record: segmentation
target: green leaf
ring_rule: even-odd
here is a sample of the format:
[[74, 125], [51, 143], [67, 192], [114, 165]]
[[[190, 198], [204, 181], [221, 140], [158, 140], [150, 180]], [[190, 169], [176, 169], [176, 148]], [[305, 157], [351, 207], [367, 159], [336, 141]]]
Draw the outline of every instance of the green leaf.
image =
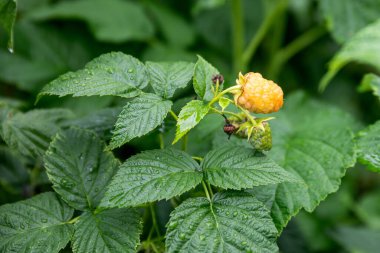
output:
[[223, 109], [221, 110], [224, 111], [226, 107], [227, 108], [230, 104], [230, 100], [224, 97], [221, 97], [218, 102], [219, 106]]
[[136, 206], [145, 203], [163, 199], [168, 199], [181, 194], [197, 186], [202, 181], [202, 174], [199, 165], [185, 152], [173, 149], [166, 149], [162, 150], [156, 150], [146, 151], [130, 158], [122, 165], [112, 180], [102, 201], [101, 207], [123, 207]]
[[8, 40], [8, 50], [13, 53], [13, 29], [16, 18], [17, 3], [16, 0], [0, 0], [0, 24], [8, 35], [9, 39]]
[[194, 6], [193, 7], [192, 11], [194, 14], [198, 14], [203, 11], [213, 9], [221, 6], [225, 4], [226, 2], [226, 0], [197, 0]]
[[185, 201], [172, 212], [168, 227], [166, 238], [166, 244], [168, 252], [264, 252], [269, 253], [278, 252], [276, 241], [277, 231], [267, 209], [262, 204], [262, 203], [246, 193], [240, 192], [215, 193], [211, 203], [205, 197], [191, 198]]
[[379, 189], [369, 193], [362, 197], [359, 202], [356, 202], [356, 206], [354, 206], [354, 209], [359, 219], [365, 223], [367, 227], [375, 229], [380, 230], [380, 193]]
[[359, 131], [357, 143], [358, 147], [358, 160], [363, 164], [367, 165], [370, 169], [375, 171], [380, 172], [380, 121], [377, 121], [375, 124], [371, 125], [366, 129], [360, 132]]
[[166, 62], [158, 62], [160, 63], [152, 62], [147, 62], [146, 65], [150, 78], [150, 83], [154, 90], [156, 94], [166, 99], [172, 97], [177, 89], [186, 87], [190, 80], [193, 74], [194, 64], [187, 62], [172, 62], [174, 63]]
[[88, 212], [83, 213], [75, 224], [75, 231], [72, 244], [73, 252], [78, 253], [98, 252], [107, 253], [130, 252], [136, 252], [136, 249], [139, 242], [139, 236], [142, 229], [142, 225], [140, 219], [139, 214], [136, 210], [123, 208], [124, 209], [117, 209], [105, 210], [99, 213], [95, 214]]
[[374, 230], [363, 227], [350, 227], [346, 226], [344, 227], [340, 227], [333, 233], [331, 233], [333, 237], [338, 242], [349, 252], [356, 253], [376, 253], [379, 251], [380, 231], [378, 230]]
[[200, 56], [198, 56], [198, 60], [195, 65], [193, 80], [193, 86], [195, 91], [199, 97], [203, 100], [210, 101], [214, 96], [212, 89], [213, 85], [212, 78], [214, 75], [219, 74], [219, 71], [204, 59]]
[[380, 16], [380, 2], [377, 0], [363, 0], [359, 1], [355, 0], [345, 0], [335, 1], [325, 0], [321, 0], [320, 3], [322, 11], [327, 21], [327, 25], [332, 34], [334, 38], [337, 42], [342, 43], [349, 39], [359, 30], [369, 24], [377, 20]]
[[345, 174], [347, 168], [353, 166], [356, 160], [355, 146], [351, 129], [356, 124], [350, 115], [333, 107], [308, 98], [302, 93], [296, 93], [287, 97], [284, 109], [276, 115], [276, 120], [271, 122], [273, 141], [273, 148], [267, 155], [288, 171], [298, 176], [304, 182], [300, 184], [282, 183], [273, 186], [257, 187], [253, 191], [259, 199], [268, 204], [277, 227], [280, 231], [287, 224], [291, 217], [295, 215], [302, 208], [309, 212], [313, 211], [316, 206], [330, 194], [338, 190], [342, 178]]
[[375, 96], [380, 100], [380, 76], [373, 74], [366, 74], [363, 78], [358, 89], [361, 92], [372, 91]]
[[152, 61], [189, 61], [191, 62], [196, 61], [196, 57], [193, 53], [188, 51], [184, 49], [172, 47], [168, 45], [164, 44], [160, 42], [154, 42], [147, 48], [146, 49], [143, 54], [142, 59]]
[[263, 154], [256, 152], [252, 149], [239, 147], [223, 147], [210, 151], [205, 157], [201, 164], [206, 180], [213, 185], [226, 189], [234, 189], [239, 190], [243, 188], [251, 188], [255, 186], [272, 184], [290, 181], [291, 182], [298, 182], [296, 177], [279, 166], [274, 162]]
[[175, 143], [179, 140], [194, 127], [197, 125], [208, 112], [210, 108], [209, 106], [198, 100], [193, 100], [186, 104], [182, 109], [179, 114], [177, 124], [176, 131], [176, 135], [173, 144]]
[[72, 128], [58, 133], [52, 141], [44, 158], [45, 167], [49, 178], [53, 184], [54, 190], [71, 206], [79, 210], [95, 209], [103, 198], [106, 187], [115, 173], [119, 164], [118, 160], [114, 158], [113, 154], [108, 151], [104, 151], [105, 145], [96, 134], [86, 130]]
[[84, 66], [91, 58], [87, 41], [81, 36], [83, 34], [79, 31], [57, 29], [52, 26], [43, 26], [40, 24], [33, 24], [30, 20], [24, 19], [19, 19], [15, 26], [15, 31], [17, 38], [14, 45], [17, 49], [15, 54], [10, 54], [4, 50], [0, 50], [0, 79], [10, 84], [14, 84], [20, 89], [30, 92], [34, 94], [39, 92], [43, 85], [60, 75], [72, 69], [76, 70]]
[[8, 146], [27, 156], [36, 157], [42, 156], [48, 148], [51, 138], [59, 129], [59, 125], [62, 120], [71, 117], [72, 115], [70, 111], [62, 109], [41, 109], [37, 110], [32, 110], [26, 113], [18, 113], [4, 121], [2, 134], [4, 140]]
[[58, 252], [65, 247], [71, 238], [73, 231], [73, 226], [67, 223], [73, 215], [73, 210], [62, 201], [52, 192], [40, 194], [30, 199], [11, 204], [7, 204], [0, 207], [0, 252], [40, 252], [53, 253]]
[[380, 18], [378, 21], [362, 29], [344, 44], [342, 48], [334, 57], [329, 63], [328, 71], [323, 77], [320, 83], [319, 89], [324, 90], [335, 75], [341, 69], [350, 62], [356, 62], [370, 65], [376, 68], [380, 71]]
[[113, 52], [102, 55], [88, 63], [83, 69], [75, 72], [69, 72], [61, 76], [48, 84], [42, 89], [37, 98], [37, 102], [43, 95], [56, 95], [60, 96], [73, 95], [74, 97], [81, 96], [91, 96], [96, 95], [100, 96], [109, 95], [119, 96], [128, 98], [138, 96], [143, 88], [147, 86], [148, 82], [147, 74], [144, 65], [137, 59], [129, 55], [126, 55], [120, 52]]
[[113, 149], [119, 147], [128, 142], [134, 138], [142, 136], [150, 132], [163, 122], [172, 105], [171, 101], [163, 99], [154, 94], [144, 94], [129, 102], [124, 106], [122, 111], [117, 120], [111, 141], [108, 148]]
[[155, 22], [159, 27], [164, 37], [168, 43], [171, 47], [182, 48], [189, 46], [194, 42], [195, 38], [195, 32], [192, 26], [190, 26], [182, 16], [177, 14], [180, 12], [174, 12], [170, 9], [165, 7], [161, 4], [156, 4], [153, 2], [147, 2], [147, 6], [152, 15]]
[[29, 176], [23, 160], [15, 153], [8, 148], [0, 145], [0, 186], [6, 184], [10, 184], [12, 185], [26, 183], [29, 178]]
[[87, 115], [76, 118], [71, 120], [65, 121], [63, 126], [66, 127], [74, 126], [80, 128], [88, 129], [93, 131], [97, 133], [97, 134], [101, 136], [105, 135], [108, 137], [112, 128], [113, 128], [116, 122], [117, 118], [120, 113], [122, 108], [118, 107], [113, 108], [106, 108], [98, 110]]
[[78, 0], [80, 1], [68, 2], [61, 2], [54, 5], [48, 6], [38, 9], [31, 13], [30, 17], [35, 20], [64, 19], [81, 20], [87, 23], [92, 32], [99, 41], [118, 43], [130, 40], [146, 40], [152, 37], [154, 32], [154, 28], [151, 22], [146, 15], [141, 5], [130, 1], [116, 0], [107, 0], [106, 2], [102, 0]]

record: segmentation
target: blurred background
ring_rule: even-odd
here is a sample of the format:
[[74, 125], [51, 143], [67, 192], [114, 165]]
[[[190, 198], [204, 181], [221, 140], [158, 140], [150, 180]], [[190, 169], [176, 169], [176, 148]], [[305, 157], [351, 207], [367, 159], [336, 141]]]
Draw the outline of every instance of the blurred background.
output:
[[[92, 59], [106, 52], [119, 51], [132, 55], [144, 61], [196, 61], [196, 54], [201, 55], [220, 70], [225, 78], [225, 87], [233, 85], [239, 71], [261, 72], [266, 78], [274, 80], [288, 94], [296, 90], [303, 90], [328, 103], [333, 104], [350, 113], [364, 126], [374, 122], [380, 118], [380, 101], [369, 93], [361, 93], [356, 90], [363, 75], [373, 70], [368, 66], [351, 63], [338, 74], [323, 93], [318, 92], [318, 84], [327, 70], [327, 64], [342, 45], [348, 35], [346, 30], [330, 32], [334, 21], [326, 13], [332, 8], [342, 9], [348, 7], [348, 0], [337, 1], [289, 0], [191, 0], [186, 1], [164, 0], [19, 0], [14, 36], [14, 54], [7, 51], [7, 38], [0, 29], [0, 104], [5, 101], [24, 111], [37, 108], [67, 107], [83, 118], [95, 112], [103, 112], [108, 118], [115, 119], [124, 101], [108, 97], [72, 98], [44, 98], [35, 107], [34, 102], [37, 94], [43, 86], [61, 74], [81, 68]], [[279, 239], [280, 251], [286, 253], [311, 252], [354, 252], [371, 253], [380, 252], [380, 176], [358, 165], [348, 171], [338, 192], [331, 195], [311, 214], [303, 211], [293, 218]], [[13, 181], [0, 179], [0, 205], [28, 197], [32, 186], [42, 191], [47, 180], [40, 176], [35, 177], [32, 185], [25, 183], [27, 176], [23, 171], [13, 174]], [[130, 148], [123, 150], [123, 156], [159, 145], [151, 135], [130, 143]], [[357, 30], [380, 17], [380, 2], [366, 0], [365, 4], [369, 6], [374, 2], [379, 7], [362, 14], [366, 22], [357, 26]], [[176, 94], [177, 105], [182, 105], [185, 97], [192, 96], [189, 88]], [[1, 164], [6, 157], [0, 148], [0, 177], [5, 176]], [[363, 11], [352, 6], [352, 11]]]

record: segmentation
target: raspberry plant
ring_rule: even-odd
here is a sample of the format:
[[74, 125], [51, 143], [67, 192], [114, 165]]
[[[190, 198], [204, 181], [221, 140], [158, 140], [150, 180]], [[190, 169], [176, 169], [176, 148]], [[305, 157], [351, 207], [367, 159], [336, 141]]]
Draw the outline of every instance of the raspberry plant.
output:
[[[120, 51], [106, 52], [84, 64], [74, 65], [66, 74], [58, 63], [71, 51], [77, 52], [77, 45], [71, 43], [55, 58], [49, 50], [37, 65], [42, 71], [23, 78], [0, 69], [0, 78], [6, 75], [8, 82], [16, 81], [23, 91], [31, 92], [36, 108], [27, 111], [21, 101], [0, 96], [0, 185], [9, 196], [0, 207], [0, 252], [7, 252], [208, 252], [279, 252], [278, 240], [294, 216], [313, 212], [328, 195], [338, 191], [347, 169], [359, 163], [374, 172], [380, 172], [380, 121], [365, 127], [348, 112], [312, 97], [305, 91], [282, 92], [290, 89], [292, 77], [275, 83], [284, 65], [295, 53], [323, 35], [327, 29], [318, 25], [282, 49], [268, 43], [267, 53], [278, 50], [262, 74], [250, 66], [251, 59], [276, 17], [284, 17], [288, 1], [278, 0], [270, 9], [257, 33], [243, 51], [241, 1], [231, 1], [233, 42], [232, 78], [210, 59], [197, 55], [196, 59], [179, 61], [145, 60]], [[148, 1], [141, 5], [132, 1], [110, 0], [108, 4], [100, 0], [92, 1], [81, 0], [76, 2], [61, 2], [50, 8], [42, 8], [29, 14], [20, 29], [35, 31], [29, 20], [77, 17], [88, 24], [95, 39], [104, 43], [118, 43], [128, 40], [150, 39], [155, 29], [144, 12], [148, 9], [176, 53], [192, 43], [192, 30], [168, 10], [158, 4]], [[320, 9], [329, 23], [332, 36], [342, 47], [330, 62], [327, 73], [321, 78], [319, 89], [324, 90], [342, 68], [352, 60], [370, 65], [374, 70], [363, 77], [358, 91], [371, 91], [379, 98], [380, 77], [376, 73], [380, 66], [377, 56], [380, 24], [375, 14], [357, 22], [346, 22], [346, 30], [336, 25], [344, 17], [335, 3], [320, 0]], [[13, 28], [16, 17], [16, 0], [0, 0], [0, 22], [9, 38], [6, 44], [13, 51]], [[368, 213], [377, 211], [370, 205], [378, 200], [377, 195], [372, 195], [355, 208], [357, 215], [370, 224], [374, 223]], [[82, 113], [64, 102], [69, 96], [73, 104], [78, 99], [94, 99], [92, 113]], [[186, 31], [181, 37], [170, 31], [169, 23]], [[95, 16], [94, 5], [114, 15]], [[32, 69], [21, 56], [15, 60], [27, 69]], [[114, 19], [126, 27], [116, 34]], [[45, 58], [50, 59], [56, 66], [43, 65]], [[355, 10], [354, 5], [345, 0], [346, 7]], [[50, 99], [55, 106], [43, 106]], [[273, 34], [280, 36], [277, 28], [273, 26]], [[198, 2], [197, 8], [207, 8]], [[23, 200], [18, 195], [29, 196]]]

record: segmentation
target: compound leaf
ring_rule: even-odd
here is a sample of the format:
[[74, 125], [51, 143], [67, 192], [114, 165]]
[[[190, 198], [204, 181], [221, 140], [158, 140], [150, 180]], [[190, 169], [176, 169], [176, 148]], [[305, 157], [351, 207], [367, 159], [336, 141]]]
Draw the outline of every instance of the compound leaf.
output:
[[226, 189], [234, 189], [239, 190], [243, 188], [250, 188], [254, 186], [273, 184], [289, 181], [297, 182], [297, 178], [296, 177], [279, 166], [273, 161], [263, 154], [256, 152], [252, 149], [239, 147], [224, 147], [213, 150], [207, 154], [201, 164], [203, 170], [207, 181], [216, 186]]
[[59, 77], [48, 84], [42, 89], [37, 98], [37, 102], [43, 95], [56, 95], [60, 96], [73, 95], [74, 97], [83, 96], [92, 96], [96, 95], [100, 96], [109, 95], [119, 96], [129, 98], [137, 96], [141, 93], [141, 89], [147, 86], [148, 82], [147, 74], [144, 65], [137, 59], [129, 55], [126, 55], [120, 52], [113, 52], [104, 54], [88, 63], [84, 68], [75, 72], [69, 72]]
[[121, 207], [136, 206], [145, 203], [163, 199], [168, 199], [181, 194], [197, 186], [202, 181], [202, 173], [198, 164], [185, 152], [173, 149], [164, 149], [162, 150], [152, 150], [141, 153], [130, 158], [120, 166], [120, 168], [112, 180], [102, 201], [101, 207]]
[[61, 195], [64, 200], [71, 206], [78, 210], [95, 209], [98, 205], [103, 197], [106, 187], [115, 173], [119, 164], [117, 160], [110, 151], [104, 151], [105, 145], [96, 134], [86, 130], [73, 128], [58, 133], [53, 140], [44, 158], [44, 162], [49, 179], [52, 181], [54, 190]]
[[139, 237], [142, 227], [138, 211], [131, 209], [124, 208], [122, 209], [115, 209], [105, 210], [99, 213], [94, 214], [90, 212], [83, 213], [75, 224], [75, 229], [72, 246], [74, 253], [102, 252], [107, 253], [130, 252], [136, 252], [136, 249], [139, 242]]
[[276, 241], [277, 231], [275, 227], [268, 211], [261, 202], [248, 194], [243, 192], [226, 192], [215, 194], [210, 203], [205, 197], [191, 198], [185, 201], [172, 212], [168, 227], [166, 238], [166, 244], [168, 252], [261, 252], [269, 253], [278, 252]]
[[118, 117], [109, 147], [111, 149], [121, 146], [134, 138], [142, 136], [150, 132], [163, 122], [172, 105], [172, 102], [168, 100], [164, 100], [155, 94], [144, 94], [127, 103]]
[[11, 204], [7, 204], [0, 207], [0, 252], [20, 252], [20, 253], [35, 252], [57, 253], [64, 248], [71, 238], [73, 231], [73, 226], [67, 223], [73, 215], [73, 210], [57, 197], [56, 193], [50, 192], [46, 192], [38, 195], [29, 199]]

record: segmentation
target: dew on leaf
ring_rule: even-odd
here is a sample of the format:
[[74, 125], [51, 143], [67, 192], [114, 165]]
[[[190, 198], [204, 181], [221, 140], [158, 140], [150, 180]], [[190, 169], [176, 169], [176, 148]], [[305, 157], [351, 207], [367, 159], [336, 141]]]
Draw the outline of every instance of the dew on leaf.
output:
[[172, 229], [177, 227], [178, 223], [177, 221], [174, 221], [169, 224], [169, 228], [171, 228]]

